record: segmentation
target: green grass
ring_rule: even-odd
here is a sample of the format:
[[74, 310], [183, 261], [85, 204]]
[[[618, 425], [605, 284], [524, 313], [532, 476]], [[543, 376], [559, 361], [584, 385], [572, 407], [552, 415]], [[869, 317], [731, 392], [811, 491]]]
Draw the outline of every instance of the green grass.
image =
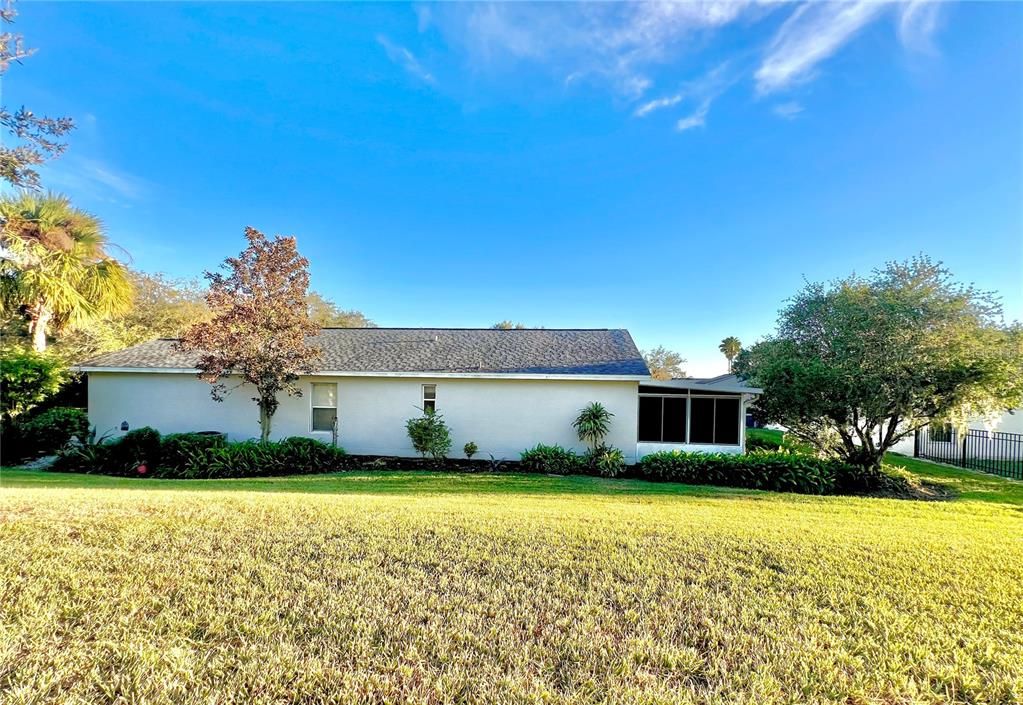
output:
[[910, 457], [889, 453], [885, 459], [886, 464], [902, 468], [918, 479], [939, 485], [953, 492], [958, 500], [976, 500], [1023, 505], [1023, 482], [1000, 477], [996, 475], [938, 464]]
[[371, 473], [249, 480], [157, 481], [4, 470], [0, 475], [0, 702], [165, 702], [844, 703], [1021, 702], [1023, 696], [1023, 484], [895, 457], [909, 472], [961, 489], [956, 501], [934, 502], [804, 496], [592, 478], [431, 473]]
[[755, 439], [776, 444], [781, 446], [784, 436], [784, 432], [779, 430], [763, 428], [746, 428], [745, 433], [747, 439]]

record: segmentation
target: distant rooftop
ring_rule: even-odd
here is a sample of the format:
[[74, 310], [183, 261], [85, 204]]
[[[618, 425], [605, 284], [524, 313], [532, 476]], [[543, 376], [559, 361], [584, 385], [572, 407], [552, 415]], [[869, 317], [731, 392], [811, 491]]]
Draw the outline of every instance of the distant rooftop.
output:
[[[419, 328], [324, 328], [310, 341], [324, 352], [310, 372], [451, 373], [646, 376], [649, 371], [629, 332], [623, 329], [525, 329]], [[96, 368], [151, 369], [195, 369], [199, 353], [180, 351], [175, 339], [159, 339], [97, 357], [79, 366], [85, 371]]]

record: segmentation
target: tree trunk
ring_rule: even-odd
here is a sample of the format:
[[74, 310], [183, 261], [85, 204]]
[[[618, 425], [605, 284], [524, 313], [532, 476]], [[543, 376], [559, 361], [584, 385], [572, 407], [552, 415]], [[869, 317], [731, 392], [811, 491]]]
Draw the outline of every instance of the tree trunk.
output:
[[847, 463], [869, 470], [880, 470], [882, 464], [884, 453], [884, 449], [874, 449], [860, 445], [851, 450], [846, 448], [843, 459]]
[[32, 310], [29, 323], [29, 330], [32, 340], [33, 349], [37, 352], [45, 352], [47, 345], [47, 329], [52, 317], [52, 312], [44, 306], [40, 306]]
[[269, 439], [271, 430], [272, 416], [263, 404], [259, 404], [260, 414], [261, 442], [267, 442]]

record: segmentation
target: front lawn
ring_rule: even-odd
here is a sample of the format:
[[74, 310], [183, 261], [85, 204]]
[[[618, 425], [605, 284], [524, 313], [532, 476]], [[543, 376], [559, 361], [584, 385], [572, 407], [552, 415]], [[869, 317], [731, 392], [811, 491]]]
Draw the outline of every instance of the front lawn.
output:
[[1023, 690], [1023, 485], [902, 458], [894, 460], [964, 492], [956, 501], [932, 502], [805, 496], [580, 477], [427, 473], [374, 473], [219, 481], [158, 481], [3, 470], [0, 482], [0, 699], [9, 702], [547, 702], [551, 703], [1020, 702]]

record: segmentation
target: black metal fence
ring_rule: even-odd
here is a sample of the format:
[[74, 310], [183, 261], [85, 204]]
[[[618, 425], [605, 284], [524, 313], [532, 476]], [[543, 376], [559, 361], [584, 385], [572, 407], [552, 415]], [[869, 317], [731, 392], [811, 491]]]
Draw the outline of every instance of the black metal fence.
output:
[[927, 459], [1016, 479], [1023, 479], [1023, 434], [1003, 433], [972, 429], [962, 434], [949, 427], [933, 426], [917, 430], [915, 440], [915, 456]]

